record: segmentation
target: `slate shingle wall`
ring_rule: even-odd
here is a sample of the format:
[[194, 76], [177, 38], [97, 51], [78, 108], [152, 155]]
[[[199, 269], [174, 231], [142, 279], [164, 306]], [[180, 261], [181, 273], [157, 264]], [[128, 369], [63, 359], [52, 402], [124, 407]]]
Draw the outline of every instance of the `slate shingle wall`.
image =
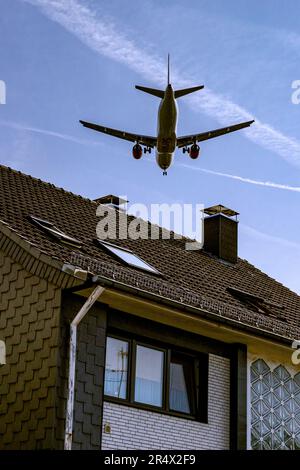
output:
[[180, 449], [184, 450], [193, 449], [218, 449], [229, 449], [230, 392], [230, 363], [229, 359], [214, 355], [209, 355], [209, 393], [208, 424], [147, 411], [113, 403], [105, 402], [103, 412], [103, 430], [106, 423], [111, 425], [111, 434], [102, 433], [102, 450], [127, 449]]
[[[64, 444], [65, 414], [67, 391], [67, 383], [69, 344], [69, 322], [79, 310], [86, 299], [64, 294], [62, 302], [61, 289], [28, 272], [20, 265], [0, 251], [0, 338], [6, 342], [6, 365], [0, 366], [0, 449], [42, 449], [51, 448], [62, 449]], [[79, 326], [78, 331], [78, 352], [77, 357], [73, 449], [100, 449], [100, 443], [106, 324], [106, 314], [102, 307], [94, 306]]]
[[57, 374], [57, 361], [59, 329], [60, 295], [60, 289], [24, 270], [22, 266], [0, 252], [0, 338], [6, 342], [6, 365], [0, 366], [0, 449], [27, 449], [50, 448], [54, 445], [55, 402], [55, 394]]

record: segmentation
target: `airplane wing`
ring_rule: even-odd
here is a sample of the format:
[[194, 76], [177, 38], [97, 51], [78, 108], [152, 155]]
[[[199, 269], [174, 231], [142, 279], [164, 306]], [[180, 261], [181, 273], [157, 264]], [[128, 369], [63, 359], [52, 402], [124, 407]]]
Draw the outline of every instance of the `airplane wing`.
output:
[[223, 135], [229, 133], [239, 130], [243, 128], [248, 127], [255, 121], [253, 120], [222, 128], [207, 132], [196, 134], [179, 137], [177, 139], [177, 147], [180, 148], [193, 144], [193, 143], [203, 141]]
[[85, 127], [92, 129], [96, 131], [111, 135], [118, 138], [133, 142], [137, 142], [142, 145], [153, 148], [157, 144], [157, 139], [156, 137], [140, 135], [138, 134], [134, 134], [127, 132], [119, 130], [106, 127], [80, 120], [79, 122]]

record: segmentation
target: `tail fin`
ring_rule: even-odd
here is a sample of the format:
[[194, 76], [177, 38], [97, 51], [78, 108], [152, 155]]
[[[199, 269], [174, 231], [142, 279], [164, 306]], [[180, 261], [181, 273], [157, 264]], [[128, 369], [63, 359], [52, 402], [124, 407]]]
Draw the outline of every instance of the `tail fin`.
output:
[[167, 84], [169, 85], [170, 83], [170, 55], [168, 52], [168, 72], [167, 76], [168, 82]]
[[203, 84], [202, 86], [198, 86], [190, 88], [183, 89], [174, 91], [174, 94], [175, 98], [178, 98], [183, 96], [194, 92], [204, 88]]
[[165, 92], [161, 90], [150, 88], [145, 87], [136, 85], [135, 88], [144, 92], [158, 97], [162, 99], [164, 98], [164, 96]]

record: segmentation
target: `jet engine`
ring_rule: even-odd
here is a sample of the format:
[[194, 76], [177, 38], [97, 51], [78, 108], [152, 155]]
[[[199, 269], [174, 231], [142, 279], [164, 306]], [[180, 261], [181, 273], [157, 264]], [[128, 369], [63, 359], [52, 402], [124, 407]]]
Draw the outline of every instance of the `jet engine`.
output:
[[190, 158], [195, 159], [197, 159], [199, 155], [200, 151], [200, 147], [196, 144], [193, 144], [190, 148], [189, 154]]
[[136, 143], [133, 147], [132, 152], [133, 157], [136, 159], [140, 159], [142, 156], [143, 150], [141, 145], [137, 144]]

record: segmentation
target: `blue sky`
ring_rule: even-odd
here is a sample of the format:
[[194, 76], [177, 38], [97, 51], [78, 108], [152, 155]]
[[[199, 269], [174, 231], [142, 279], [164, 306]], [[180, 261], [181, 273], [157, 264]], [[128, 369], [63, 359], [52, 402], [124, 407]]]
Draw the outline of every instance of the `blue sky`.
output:
[[[149, 0], [125, 2], [121, 0], [5, 0], [1, 2], [0, 31], [0, 79], [5, 81], [7, 88], [6, 105], [0, 105], [0, 162], [92, 199], [108, 193], [127, 195], [130, 202], [155, 203], [167, 202], [202, 203], [207, 206], [220, 202], [240, 212], [239, 241], [239, 254], [292, 289], [300, 293], [300, 220], [299, 215], [300, 185], [300, 107], [291, 103], [292, 82], [300, 78], [300, 36], [299, 25], [300, 5], [297, 0], [265, 0], [193, 1]], [[179, 86], [204, 84], [206, 89], [179, 101], [179, 134], [200, 132], [254, 117], [257, 123], [249, 129], [203, 143], [201, 156], [196, 162], [179, 152], [166, 178], [153, 162], [153, 154], [136, 162], [131, 156], [131, 144], [84, 129], [77, 122], [83, 119], [134, 132], [155, 135], [158, 100], [135, 90], [133, 85], [164, 86], [166, 79], [166, 54], [171, 53], [173, 84]]]

